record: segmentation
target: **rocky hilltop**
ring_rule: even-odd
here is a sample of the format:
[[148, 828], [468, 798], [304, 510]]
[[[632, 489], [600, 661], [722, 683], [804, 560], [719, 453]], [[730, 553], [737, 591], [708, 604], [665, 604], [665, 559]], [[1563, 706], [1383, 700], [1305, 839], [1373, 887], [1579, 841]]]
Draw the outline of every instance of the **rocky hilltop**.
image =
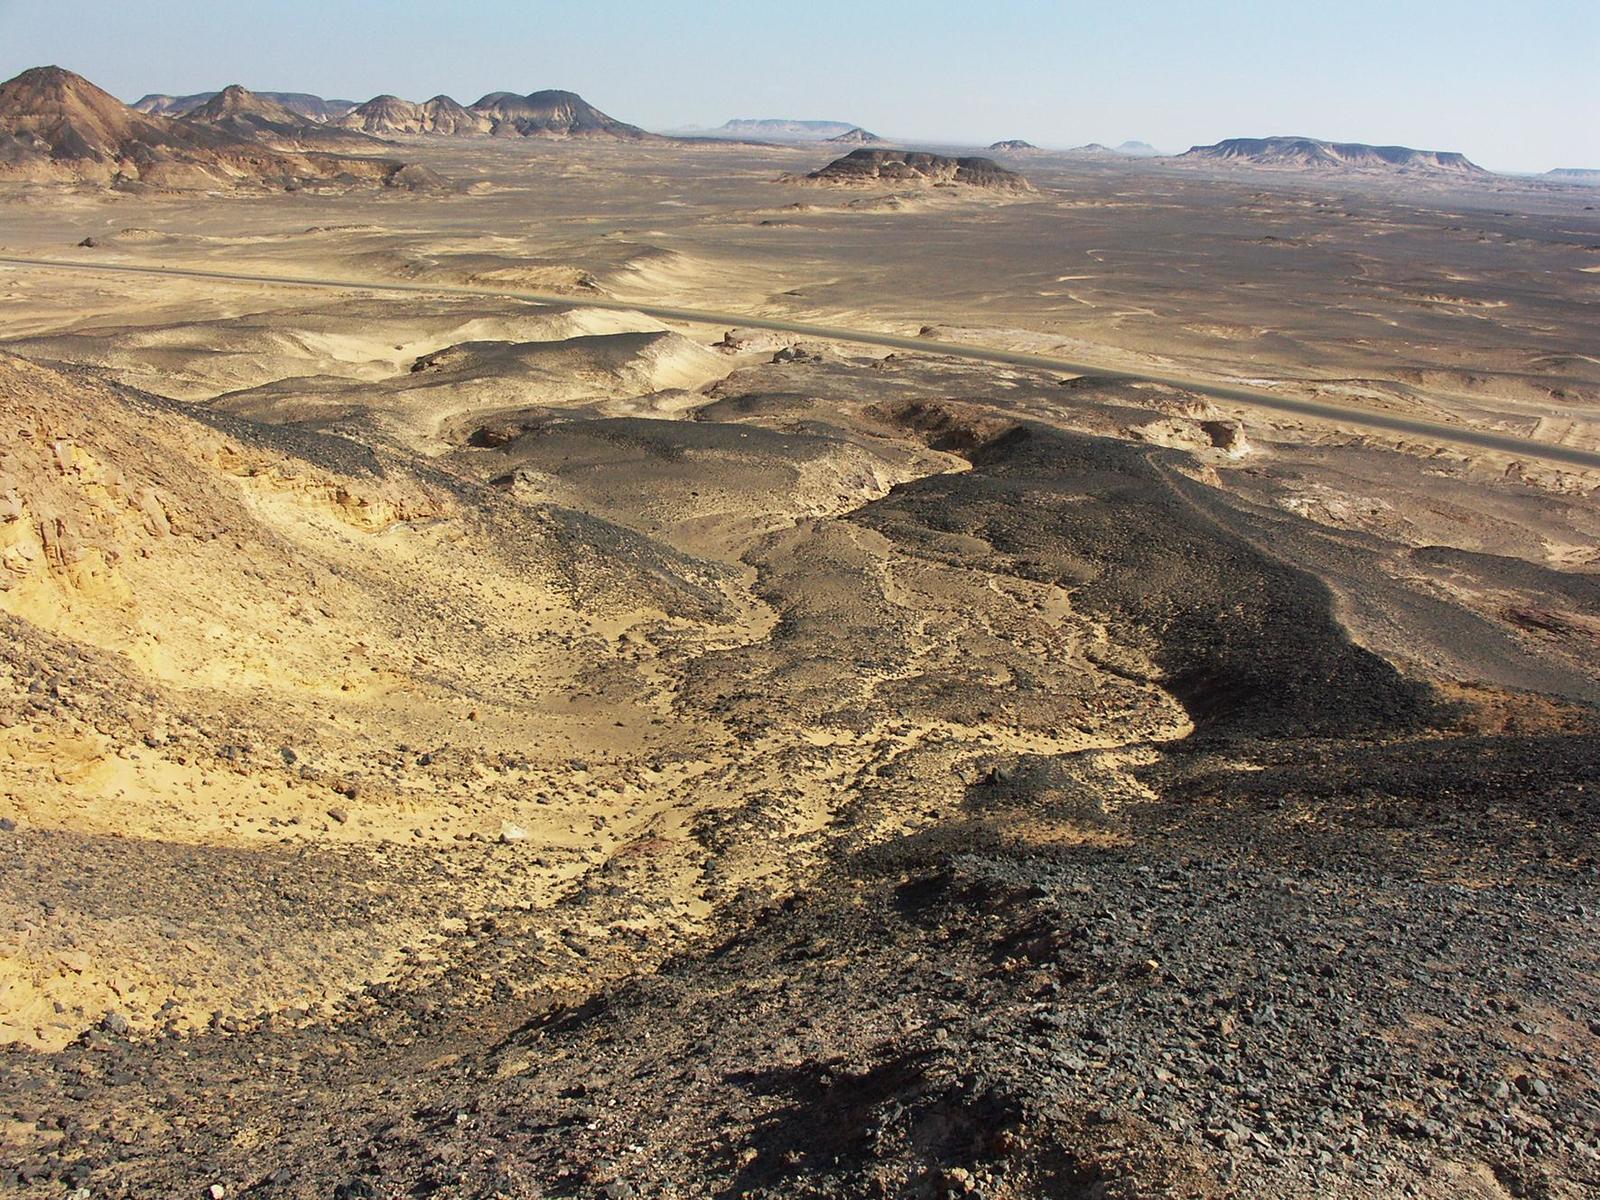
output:
[[268, 125], [275, 109], [241, 89], [211, 112], [237, 105], [238, 122], [176, 119], [139, 113], [75, 73], [53, 66], [31, 69], [0, 85], [0, 178], [40, 181], [76, 181], [180, 187], [210, 187], [225, 183], [266, 183], [281, 186], [321, 180], [371, 180], [398, 186], [432, 185], [439, 179], [433, 173], [395, 160], [285, 151], [247, 134], [246, 110]]
[[991, 151], [1020, 152], [1037, 150], [1039, 148], [1031, 143], [1021, 139], [1009, 139], [990, 144], [987, 149]]
[[859, 185], [883, 182], [941, 186], [965, 186], [1003, 191], [1024, 192], [1035, 190], [1023, 176], [983, 157], [948, 157], [932, 153], [864, 148], [852, 152], [805, 176], [805, 180], [825, 184]]
[[[327, 100], [305, 93], [250, 92], [236, 85], [221, 91], [182, 96], [148, 94], [131, 107], [141, 114], [159, 117], [183, 117], [221, 126], [244, 137], [266, 135], [280, 142], [337, 144], [304, 130], [330, 126], [343, 132], [337, 136], [412, 134], [524, 136], [546, 138], [614, 138], [639, 142], [657, 136], [611, 117], [571, 91], [543, 90], [524, 95], [506, 91], [489, 93], [469, 107], [443, 94], [421, 103], [384, 93], [365, 102]], [[844, 123], [829, 123], [829, 128], [850, 129]]]
[[[302, 118], [320, 123], [332, 121], [356, 107], [356, 101], [340, 99], [326, 99], [312, 94], [295, 92], [258, 91], [254, 94], [282, 106]], [[213, 99], [218, 93], [210, 91], [183, 96], [152, 93], [141, 98], [131, 106], [137, 111], [151, 115], [180, 116], [195, 110]]]
[[1600, 169], [1584, 168], [1558, 168], [1546, 172], [1546, 177], [1557, 181], [1595, 185], [1600, 184]]
[[496, 136], [519, 136], [557, 139], [572, 138], [613, 138], [632, 141], [651, 140], [654, 136], [635, 126], [616, 120], [591, 105], [576, 93], [560, 90], [542, 90], [524, 96], [509, 92], [489, 93], [471, 106], [471, 111], [488, 121], [488, 132]]
[[854, 127], [838, 135], [826, 138], [825, 141], [836, 144], [856, 144], [860, 145], [881, 144], [884, 140], [877, 135], [860, 127]]
[[492, 125], [488, 118], [472, 111], [450, 97], [441, 94], [420, 104], [385, 94], [357, 106], [337, 121], [343, 127], [377, 135], [432, 133], [448, 135], [486, 134]]
[[369, 151], [377, 148], [376, 140], [353, 130], [336, 129], [310, 119], [266, 96], [251, 92], [239, 85], [230, 85], [203, 104], [182, 115], [179, 119], [188, 123], [213, 127], [245, 140], [255, 140], [282, 150], [332, 150]]
[[1359, 143], [1337, 143], [1303, 137], [1278, 136], [1265, 138], [1234, 138], [1206, 146], [1196, 146], [1178, 157], [1185, 161], [1234, 163], [1280, 169], [1437, 172], [1472, 175], [1488, 173], [1459, 153], [1423, 150], [1400, 146], [1375, 146]]

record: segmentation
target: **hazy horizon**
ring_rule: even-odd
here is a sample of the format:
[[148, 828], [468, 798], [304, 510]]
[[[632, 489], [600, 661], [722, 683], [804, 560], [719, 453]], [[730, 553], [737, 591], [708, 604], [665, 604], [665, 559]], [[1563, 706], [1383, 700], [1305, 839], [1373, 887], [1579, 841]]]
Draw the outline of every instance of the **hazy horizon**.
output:
[[818, 0], [803, 22], [723, 1], [665, 8], [609, 2], [582, 7], [491, 1], [449, 14], [449, 29], [437, 30], [438, 8], [408, 0], [322, 4], [285, 0], [272, 8], [188, 1], [140, 7], [103, 3], [0, 0], [0, 79], [51, 62], [75, 71], [129, 102], [147, 93], [189, 94], [239, 83], [256, 90], [298, 91], [362, 101], [382, 92], [419, 100], [444, 92], [468, 104], [489, 91], [567, 88], [621, 120], [658, 130], [717, 126], [732, 118], [837, 119], [907, 140], [976, 146], [1013, 137], [1052, 147], [1141, 140], [1171, 152], [1228, 138], [1285, 135], [1463, 152], [1482, 165], [1511, 172], [1600, 166], [1600, 130], [1590, 77], [1600, 54], [1600, 9], [1571, 0], [1523, 5], [1516, 11], [1482, 0], [1452, 5], [1352, 3], [1335, 16], [1253, 0], [1218, 14], [1164, 1], [1112, 12], [1081, 4], [997, 3], [977, 19], [965, 4], [888, 2], [867, 7]]

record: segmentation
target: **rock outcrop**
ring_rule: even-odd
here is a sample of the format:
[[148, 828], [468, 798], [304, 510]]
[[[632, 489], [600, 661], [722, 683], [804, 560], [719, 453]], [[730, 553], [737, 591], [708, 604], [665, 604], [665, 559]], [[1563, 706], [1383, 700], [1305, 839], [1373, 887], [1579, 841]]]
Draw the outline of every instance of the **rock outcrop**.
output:
[[[139, 113], [75, 73], [54, 66], [31, 69], [0, 85], [0, 178], [45, 182], [80, 182], [184, 188], [240, 183], [296, 186], [313, 181], [406, 183], [407, 164], [391, 159], [306, 152], [273, 144], [261, 135], [279, 110], [238, 88], [226, 102], [215, 96], [213, 114], [232, 108], [237, 120], [225, 115], [218, 119], [176, 119]], [[263, 125], [259, 130], [244, 114], [248, 111]]]
[[489, 132], [492, 122], [485, 116], [475, 113], [448, 96], [440, 95], [419, 104], [391, 95], [380, 95], [356, 107], [337, 121], [342, 127], [376, 135], [411, 134], [475, 135]]
[[239, 85], [230, 85], [203, 104], [187, 112], [179, 119], [190, 124], [210, 126], [246, 141], [257, 141], [281, 150], [328, 150], [371, 151], [378, 148], [376, 140], [353, 130], [333, 128], [305, 117], [293, 110], [263, 95], [253, 93]]
[[[302, 118], [320, 123], [332, 122], [357, 106], [355, 101], [340, 99], [326, 99], [312, 94], [295, 92], [257, 91], [256, 95], [280, 105]], [[135, 110], [150, 115], [181, 116], [209, 102], [218, 93], [211, 91], [182, 96], [153, 93], [146, 95], [132, 105]]]
[[1028, 192], [1035, 189], [1023, 176], [1002, 166], [990, 159], [979, 157], [950, 157], [924, 152], [862, 148], [855, 151], [805, 176], [804, 180], [824, 184], [855, 185], [885, 183], [942, 186], [961, 186], [1012, 192]]
[[1234, 138], [1206, 146], [1196, 146], [1178, 157], [1182, 160], [1200, 163], [1217, 162], [1295, 170], [1446, 173], [1461, 175], [1485, 175], [1489, 173], [1459, 153], [1413, 149], [1408, 147], [1329, 142], [1305, 137], [1277, 136], [1265, 138]]
[[632, 141], [647, 141], [657, 136], [608, 116], [571, 91], [544, 90], [523, 96], [508, 92], [489, 93], [471, 106], [470, 111], [488, 122], [488, 132], [496, 136], [517, 136], [553, 139], [580, 138], [608, 138]]
[[855, 127], [835, 136], [824, 139], [829, 143], [867, 145], [882, 144], [883, 139], [877, 135], [861, 127]]

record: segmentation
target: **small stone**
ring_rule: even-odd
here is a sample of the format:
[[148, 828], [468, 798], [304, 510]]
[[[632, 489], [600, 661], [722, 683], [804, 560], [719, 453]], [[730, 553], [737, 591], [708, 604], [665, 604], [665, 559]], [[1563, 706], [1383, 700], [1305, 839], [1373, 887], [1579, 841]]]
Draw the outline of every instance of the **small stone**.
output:
[[504, 844], [510, 844], [527, 840], [527, 832], [519, 826], [509, 822], [503, 822], [500, 829], [499, 840]]
[[944, 1181], [951, 1190], [957, 1193], [968, 1193], [974, 1191], [976, 1184], [975, 1179], [971, 1172], [958, 1166], [948, 1168], [944, 1172]]
[[327, 816], [337, 823], [342, 825], [348, 822], [349, 818], [349, 813], [345, 808], [336, 806], [327, 810]]
[[207, 1190], [207, 1195], [210, 1200], [224, 1200], [226, 1193], [225, 1187], [219, 1183], [213, 1183]]
[[15, 820], [8, 817], [0, 818], [0, 832], [14, 832], [17, 827]]

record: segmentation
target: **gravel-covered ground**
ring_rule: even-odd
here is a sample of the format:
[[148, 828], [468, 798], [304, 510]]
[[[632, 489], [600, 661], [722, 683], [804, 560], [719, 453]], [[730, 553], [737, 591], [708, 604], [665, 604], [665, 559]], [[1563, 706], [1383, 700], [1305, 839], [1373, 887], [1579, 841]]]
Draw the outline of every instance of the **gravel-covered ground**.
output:
[[[1220, 494], [1171, 476], [1182, 456], [1022, 426], [972, 452], [973, 470], [906, 484], [847, 518], [932, 570], [980, 567], [997, 579], [1071, 584], [1075, 609], [1147, 648], [1196, 722], [1191, 736], [1130, 749], [953, 756], [930, 741], [882, 762], [829, 818], [820, 865], [792, 894], [733, 889], [711, 935], [676, 951], [627, 926], [642, 900], [622, 864], [594, 872], [560, 904], [450, 908], [450, 879], [406, 893], [451, 917], [448, 937], [381, 983], [317, 1012], [281, 1011], [192, 1034], [130, 1032], [113, 1017], [58, 1054], [5, 1050], [6, 1189], [28, 1196], [492, 1197], [583, 1196], [1545, 1197], [1572, 1200], [1600, 1193], [1597, 815], [1600, 811], [1600, 736], [1587, 709], [1502, 690], [1459, 703], [1350, 642], [1323, 585], [1215, 516]], [[61, 907], [104, 909], [137, 871], [128, 908], [184, 914], [211, 888], [258, 890], [263, 924], [328, 934], [384, 905], [386, 880], [426, 880], [438, 859], [424, 848], [336, 860], [331, 850], [287, 850], [267, 878], [232, 867], [239, 855], [105, 850], [60, 833], [15, 830], [9, 890], [37, 889], [46, 921]], [[696, 836], [726, 851], [768, 810], [756, 804], [701, 816]], [[450, 861], [491, 874], [511, 870], [519, 847], [470, 843]], [[803, 616], [788, 616], [772, 637], [781, 664], [810, 644]], [[972, 699], [931, 687], [903, 694], [955, 713]], [[784, 576], [772, 557], [762, 579], [780, 602]], [[566, 988], [524, 989], [561, 966]], [[1015, 675], [998, 702], [1039, 687]]]

